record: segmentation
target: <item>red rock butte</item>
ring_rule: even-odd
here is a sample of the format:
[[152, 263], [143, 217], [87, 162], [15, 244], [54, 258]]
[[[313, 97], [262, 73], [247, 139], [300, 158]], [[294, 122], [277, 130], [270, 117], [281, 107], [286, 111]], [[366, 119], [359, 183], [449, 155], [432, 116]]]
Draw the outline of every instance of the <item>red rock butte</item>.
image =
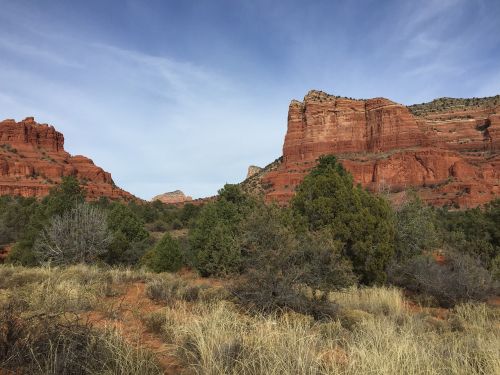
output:
[[293, 196], [296, 188], [321, 155], [333, 153], [353, 176], [355, 182], [373, 191], [389, 191], [396, 200], [407, 188], [414, 188], [425, 201], [438, 206], [476, 207], [500, 196], [500, 97], [477, 99], [458, 99], [442, 98], [430, 103], [406, 107], [384, 98], [358, 100], [330, 95], [320, 91], [310, 91], [301, 102], [293, 100], [289, 107], [287, 132], [285, 138], [281, 163], [258, 177], [267, 201], [288, 202]]
[[179, 190], [175, 190], [175, 191], [164, 193], [156, 196], [152, 198], [152, 201], [158, 200], [166, 204], [180, 204], [188, 202], [192, 202], [193, 200], [191, 196], [186, 196], [183, 192]]
[[64, 150], [64, 136], [52, 126], [35, 122], [34, 117], [29, 117], [22, 121], [6, 120], [0, 122], [0, 195], [20, 195], [26, 197], [43, 197], [47, 195], [52, 187], [57, 184], [66, 176], [73, 176], [81, 182], [85, 189], [89, 199], [96, 199], [100, 197], [107, 197], [114, 200], [125, 200], [136, 199], [133, 195], [117, 187], [114, 183], [110, 174], [94, 164], [92, 160], [84, 156], [73, 156]]

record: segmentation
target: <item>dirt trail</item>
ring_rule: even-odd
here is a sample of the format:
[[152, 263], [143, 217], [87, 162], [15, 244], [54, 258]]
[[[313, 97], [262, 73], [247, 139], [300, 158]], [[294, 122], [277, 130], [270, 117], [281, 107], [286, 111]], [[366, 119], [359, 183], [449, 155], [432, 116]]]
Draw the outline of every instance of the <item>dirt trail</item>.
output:
[[109, 311], [93, 311], [83, 315], [83, 319], [97, 327], [103, 327], [116, 329], [125, 340], [134, 345], [150, 350], [156, 357], [165, 374], [171, 375], [180, 373], [181, 367], [175, 356], [173, 354], [174, 348], [162, 341], [159, 335], [149, 332], [140, 318], [147, 314], [161, 309], [164, 305], [153, 303], [145, 294], [145, 284], [142, 282], [135, 282], [127, 285], [125, 293], [115, 297], [107, 297], [104, 302], [109, 306]]

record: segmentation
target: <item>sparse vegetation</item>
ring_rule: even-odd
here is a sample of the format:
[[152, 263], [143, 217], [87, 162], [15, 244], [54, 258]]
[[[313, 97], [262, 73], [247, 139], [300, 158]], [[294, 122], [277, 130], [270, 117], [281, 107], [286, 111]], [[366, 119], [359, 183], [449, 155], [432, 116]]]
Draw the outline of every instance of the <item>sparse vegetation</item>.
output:
[[[175, 368], [177, 372], [208, 374], [262, 374], [277, 373], [332, 374], [361, 374], [376, 370], [378, 374], [413, 373], [454, 374], [494, 374], [500, 366], [500, 332], [498, 328], [499, 313], [497, 308], [481, 303], [460, 304], [443, 315], [441, 310], [416, 306], [406, 301], [400, 289], [383, 287], [349, 288], [329, 293], [328, 300], [336, 302], [337, 312], [328, 318], [317, 320], [307, 314], [292, 312], [247, 314], [236, 301], [227, 300], [227, 296], [217, 300], [187, 297], [189, 288], [198, 287], [200, 291], [211, 287], [200, 288], [192, 279], [170, 274], [151, 274], [147, 272], [115, 269], [107, 270], [82, 265], [63, 268], [25, 268], [0, 265], [0, 326], [0, 369], [7, 371], [21, 371], [32, 374], [53, 374], [74, 373], [159, 374]], [[132, 323], [137, 325], [134, 336], [127, 333]], [[160, 351], [151, 351], [162, 343], [166, 346]], [[154, 298], [155, 304], [147, 304], [147, 297]], [[137, 300], [130, 299], [138, 291]], [[123, 327], [111, 331], [109, 327]], [[147, 283], [143, 293], [141, 286]]]
[[481, 107], [490, 108], [500, 105], [500, 95], [496, 95], [496, 96], [480, 98], [450, 98], [446, 97], [437, 99], [427, 103], [416, 104], [408, 106], [409, 109], [414, 115], [421, 116], [443, 112], [466, 110], [468, 109]]
[[159, 202], [125, 204], [104, 199], [86, 204], [80, 182], [68, 177], [43, 200], [0, 197], [0, 245], [14, 245], [8, 259], [10, 263], [33, 265], [50, 261], [50, 268], [0, 265], [0, 370], [38, 374], [154, 374], [163, 372], [208, 374], [353, 374], [368, 373], [491, 374], [500, 367], [499, 310], [484, 303], [498, 292], [500, 221], [498, 200], [481, 208], [461, 212], [427, 207], [414, 195], [394, 209], [382, 198], [354, 185], [351, 177], [333, 157], [325, 156], [304, 181], [290, 207], [271, 206], [235, 185], [225, 185], [217, 198], [203, 206], [172, 207]]
[[18, 150], [14, 148], [9, 144], [1, 144], [0, 147], [1, 148], [9, 152], [17, 154], [18, 152]]

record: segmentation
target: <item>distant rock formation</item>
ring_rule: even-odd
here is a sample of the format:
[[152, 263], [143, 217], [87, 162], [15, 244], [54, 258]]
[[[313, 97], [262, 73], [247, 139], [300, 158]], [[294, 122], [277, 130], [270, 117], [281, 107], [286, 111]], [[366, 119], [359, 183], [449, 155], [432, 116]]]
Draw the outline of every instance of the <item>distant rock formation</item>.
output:
[[0, 195], [20, 195], [26, 197], [43, 197], [47, 195], [52, 187], [60, 182], [63, 176], [73, 176], [81, 182], [85, 189], [89, 199], [104, 197], [116, 200], [123, 200], [138, 199], [131, 194], [117, 187], [114, 183], [110, 174], [94, 164], [92, 160], [84, 156], [73, 156], [64, 150], [64, 136], [52, 126], [37, 123], [33, 117], [29, 117], [19, 123], [11, 119], [0, 121]]
[[[324, 154], [334, 154], [344, 166], [354, 176], [354, 181], [373, 191], [385, 190], [396, 196], [407, 188], [414, 188], [423, 199], [437, 206], [474, 207], [500, 196], [500, 97], [477, 99], [438, 100], [430, 103], [407, 107], [383, 98], [357, 100], [330, 95], [320, 91], [310, 91], [301, 102], [295, 100], [290, 103], [288, 115], [288, 129], [285, 137], [282, 160], [274, 167], [259, 175], [259, 185], [268, 201], [288, 202], [294, 194], [296, 188], [314, 165], [318, 157]], [[447, 107], [445, 103], [454, 103]]]
[[252, 165], [248, 167], [248, 168], [247, 176], [246, 177], [247, 179], [259, 173], [263, 168], [256, 166]]
[[162, 194], [156, 196], [152, 198], [152, 201], [158, 200], [166, 204], [177, 204], [182, 203], [194, 201], [193, 200], [191, 196], [186, 196], [183, 192], [179, 190], [174, 190], [176, 191], [169, 192]]

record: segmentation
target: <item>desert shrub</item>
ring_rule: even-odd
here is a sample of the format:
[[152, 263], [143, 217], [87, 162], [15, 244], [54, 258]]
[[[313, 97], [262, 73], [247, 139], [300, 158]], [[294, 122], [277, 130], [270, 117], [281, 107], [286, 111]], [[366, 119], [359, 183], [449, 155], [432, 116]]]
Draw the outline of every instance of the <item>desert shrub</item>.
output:
[[449, 211], [445, 209], [441, 209], [437, 211], [437, 221], [445, 244], [458, 251], [478, 258], [484, 267], [494, 271], [496, 259], [500, 254], [500, 198], [489, 203], [482, 207], [461, 211]]
[[57, 264], [94, 263], [98, 257], [105, 253], [107, 247], [111, 241], [111, 235], [107, 226], [105, 214], [98, 208], [84, 203], [77, 206], [59, 216], [59, 215], [54, 216], [49, 224], [41, 233], [35, 244], [35, 252], [40, 262], [49, 262]]
[[151, 275], [146, 269], [142, 268], [139, 269], [127, 267], [128, 268], [118, 267], [113, 267], [107, 271], [107, 274], [111, 279], [113, 283], [121, 284], [124, 283], [142, 281], [146, 281], [150, 279]]
[[7, 244], [17, 241], [23, 232], [26, 226], [29, 224], [30, 218], [34, 213], [39, 203], [33, 198], [2, 196], [0, 199], [0, 245]]
[[160, 219], [161, 214], [165, 207], [163, 203], [157, 200], [151, 202], [143, 202], [139, 203], [132, 201], [128, 203], [127, 208], [132, 211], [137, 218], [146, 223], [151, 223]]
[[53, 217], [48, 227], [43, 231], [35, 244], [35, 250], [38, 256], [41, 261], [50, 261], [56, 264], [81, 263], [92, 263], [101, 255], [105, 252], [107, 247], [111, 240], [111, 236], [108, 230], [105, 215], [101, 210], [84, 203], [79, 205], [59, 216]]
[[373, 319], [373, 315], [363, 310], [353, 309], [343, 309], [337, 313], [338, 318], [342, 326], [343, 327], [351, 331], [366, 323], [368, 321]]
[[445, 264], [439, 264], [432, 256], [422, 256], [414, 257], [402, 264], [393, 266], [390, 272], [390, 280], [395, 284], [416, 292], [430, 295], [436, 299], [439, 304], [445, 307], [449, 307], [461, 302], [474, 300], [479, 301], [484, 300], [492, 294], [497, 288], [489, 272], [483, 267], [477, 259], [463, 253], [448, 251], [445, 255]]
[[115, 333], [108, 331], [97, 331], [88, 325], [84, 325], [76, 318], [70, 319], [62, 316], [56, 317], [48, 315], [37, 315], [28, 320], [19, 316], [19, 312], [12, 304], [1, 311], [0, 326], [0, 366], [3, 370], [36, 375], [80, 374], [112, 373], [121, 374], [161, 374], [162, 372], [151, 354], [138, 347], [134, 347], [126, 342]]
[[6, 259], [5, 258], [6, 263], [19, 265], [30, 266], [34, 266], [38, 264], [38, 260], [35, 254], [32, 249], [33, 244], [33, 240], [22, 240], [14, 244]]
[[143, 318], [142, 316], [142, 320], [148, 331], [155, 333], [161, 333], [163, 328], [163, 325], [166, 323], [167, 317], [164, 311], [163, 310], [159, 310], [146, 314]]
[[218, 200], [206, 204], [201, 210], [198, 217], [189, 233], [189, 243], [195, 268], [204, 276], [216, 275], [221, 276], [240, 272], [242, 265], [242, 257], [240, 244], [241, 232], [241, 223], [253, 206], [255, 201], [244, 193], [238, 185], [226, 185], [219, 192]]
[[49, 195], [42, 200], [42, 204], [45, 211], [46, 217], [50, 218], [55, 215], [61, 215], [65, 212], [70, 210], [79, 204], [83, 203], [85, 200], [85, 191], [81, 186], [78, 180], [72, 176], [66, 176], [68, 177], [63, 177], [61, 183], [53, 187], [50, 192]]
[[183, 228], [183, 224], [180, 219], [177, 219], [177, 218], [173, 220], [171, 224], [171, 228], [175, 230], [181, 229]]
[[198, 292], [197, 296], [200, 301], [209, 302], [215, 302], [224, 300], [228, 300], [232, 299], [231, 293], [227, 288], [219, 286], [217, 287], [213, 287], [201, 285], [198, 288]]
[[179, 277], [173, 274], [163, 274], [161, 277], [155, 278], [150, 281], [146, 284], [146, 295], [151, 299], [159, 302], [168, 303], [174, 302], [176, 300], [181, 300], [192, 301], [198, 298], [199, 287], [195, 286], [191, 286], [185, 281]]
[[435, 226], [435, 218], [434, 211], [423, 203], [415, 194], [411, 194], [408, 200], [395, 209], [395, 243], [396, 257], [399, 259], [407, 259], [417, 255], [421, 255], [425, 250], [431, 250], [439, 244], [438, 232]]
[[296, 234], [290, 212], [275, 206], [261, 205], [250, 214], [243, 227], [242, 247], [246, 258], [245, 265], [246, 272], [235, 286], [233, 291], [243, 305], [268, 313], [281, 309], [291, 309], [304, 313], [310, 313], [316, 317], [331, 316], [336, 312], [336, 306], [323, 298], [308, 299], [302, 288], [330, 290], [352, 284], [355, 280], [350, 263], [341, 256], [338, 243], [318, 233], [312, 234], [304, 233]]
[[[11, 252], [7, 258], [6, 262], [32, 266], [37, 264], [37, 258], [33, 250], [35, 241], [39, 238], [43, 229], [50, 225], [50, 221], [52, 217], [62, 215], [76, 206], [84, 202], [85, 192], [77, 180], [73, 177], [64, 177], [60, 183], [52, 188], [47, 196], [40, 202], [33, 202], [26, 208], [18, 207], [18, 216], [20, 227], [15, 239], [17, 241]], [[25, 216], [23, 217], [23, 210]]]
[[111, 208], [108, 214], [108, 224], [111, 231], [123, 233], [127, 240], [131, 242], [141, 241], [147, 238], [148, 234], [144, 227], [144, 223], [140, 219], [130, 208], [123, 204], [115, 202], [111, 205]]
[[144, 222], [136, 215], [132, 209], [121, 203], [113, 202], [108, 210], [108, 225], [113, 234], [113, 239], [108, 247], [108, 251], [101, 257], [107, 264], [119, 264], [136, 265], [151, 245], [151, 241], [148, 233], [144, 227]]
[[155, 232], [164, 232], [168, 230], [167, 226], [164, 221], [158, 220], [154, 221], [154, 222], [147, 226], [148, 230]]
[[198, 205], [194, 205], [190, 203], [187, 203], [183, 205], [179, 217], [184, 227], [190, 227], [196, 219], [199, 214], [202, 207]]
[[386, 276], [385, 269], [393, 254], [394, 226], [391, 208], [383, 198], [371, 194], [359, 186], [354, 186], [352, 177], [333, 156], [324, 156], [319, 159], [318, 164], [305, 178], [297, 190], [297, 194], [292, 201], [293, 210], [306, 219], [311, 231], [326, 230], [330, 231], [334, 239], [340, 241], [344, 245], [342, 253], [352, 261], [354, 271], [360, 278], [361, 282], [368, 284], [384, 282]]
[[183, 263], [183, 258], [178, 241], [171, 237], [167, 232], [162, 238], [146, 256], [145, 264], [151, 269], [156, 272], [174, 272], [180, 269]]

